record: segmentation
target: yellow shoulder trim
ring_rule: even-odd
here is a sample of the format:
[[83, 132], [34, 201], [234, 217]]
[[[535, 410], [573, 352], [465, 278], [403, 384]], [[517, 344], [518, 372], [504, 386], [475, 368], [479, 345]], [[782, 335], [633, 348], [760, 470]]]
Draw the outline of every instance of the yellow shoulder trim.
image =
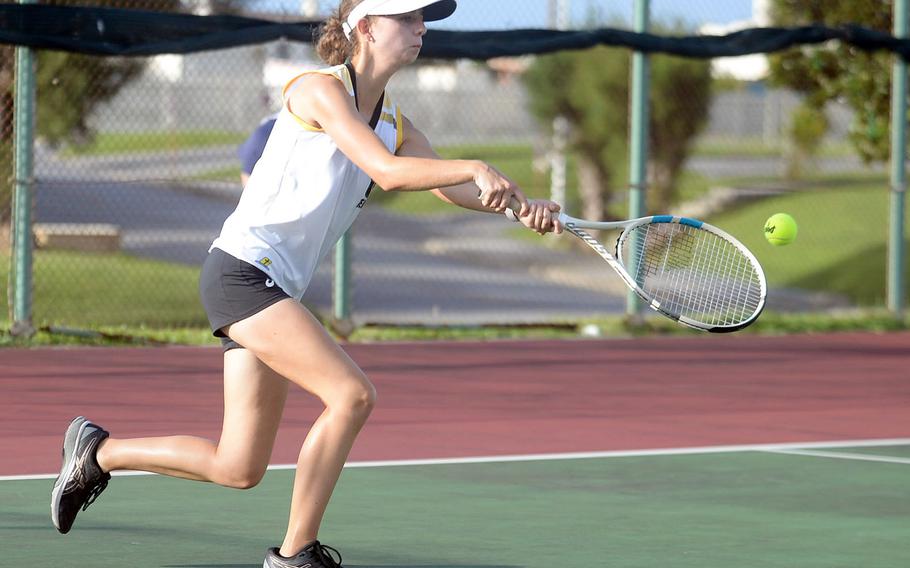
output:
[[318, 74], [329, 75], [341, 81], [349, 95], [353, 97], [353, 86], [346, 66], [341, 65], [329, 68], [309, 71], [304, 72], [294, 77], [286, 83], [282, 90], [282, 97], [284, 100], [284, 106], [299, 125], [308, 131], [320, 132], [324, 130], [309, 123], [297, 115], [291, 110], [287, 96], [288, 91], [293, 84], [305, 75]]
[[403, 122], [400, 107], [396, 106], [395, 109], [395, 117], [396, 139], [396, 143], [395, 152], [397, 153], [403, 143]]

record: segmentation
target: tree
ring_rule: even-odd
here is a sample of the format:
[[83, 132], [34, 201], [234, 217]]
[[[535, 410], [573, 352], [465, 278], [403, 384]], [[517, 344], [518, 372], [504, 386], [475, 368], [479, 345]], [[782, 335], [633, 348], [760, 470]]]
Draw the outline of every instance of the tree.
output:
[[[134, 58], [89, 56], [66, 52], [41, 50], [37, 55], [38, 114], [37, 133], [44, 141], [54, 145], [61, 143], [82, 144], [91, 141], [93, 134], [87, 121], [96, 107], [114, 97], [118, 92], [144, 70], [148, 58]], [[49, 4], [98, 7], [127, 8], [165, 12], [200, 12], [218, 14], [237, 12], [240, 0], [207, 0], [203, 2], [195, 0], [44, 0]]]
[[692, 145], [706, 123], [709, 114], [711, 99], [711, 80], [710, 65], [707, 61], [663, 56], [652, 57], [649, 139], [649, 191], [649, 204], [652, 210], [664, 212], [675, 202], [677, 190], [676, 182], [691, 151]]
[[624, 135], [627, 129], [628, 79], [628, 64], [626, 54], [619, 49], [594, 48], [583, 52], [561, 52], [537, 58], [524, 77], [530, 96], [531, 110], [548, 128], [556, 116], [565, 116], [572, 128], [571, 147], [578, 163], [579, 191], [582, 203], [582, 216], [589, 218], [604, 218], [610, 195], [609, 189], [616, 161], [610, 157], [624, 155]]
[[[14, 109], [13, 104], [13, 92], [15, 49], [11, 46], [0, 45], [0, 232], [2, 232], [11, 214], [11, 206], [13, 163], [12, 155], [13, 149], [12, 142]], [[6, 235], [0, 233], [0, 244], [5, 241]]]
[[[891, 54], [887, 52], [866, 52], [845, 43], [829, 42], [823, 45], [796, 47], [770, 57], [770, 76], [773, 84], [788, 87], [804, 95], [806, 107], [821, 109], [830, 101], [842, 101], [854, 110], [854, 120], [850, 127], [849, 138], [860, 156], [865, 162], [887, 160], [890, 149], [889, 118], [890, 114]], [[857, 2], [853, 0], [771, 0], [771, 23], [782, 26], [817, 25], [836, 26], [851, 23], [890, 33], [892, 28], [893, 0], [874, 2]]]
[[[121, 89], [142, 72], [147, 59], [135, 58], [89, 56], [59, 51], [37, 50], [36, 55], [37, 120], [36, 125], [37, 135], [46, 142], [53, 145], [64, 143], [82, 144], [91, 141], [93, 133], [87, 120], [97, 106], [115, 96]], [[13, 100], [15, 65], [15, 48], [11, 46], [0, 46], [0, 227], [9, 221], [12, 167]], [[41, 0], [46, 4], [98, 7], [130, 8], [166, 12], [190, 12], [199, 9], [200, 2], [177, 0]], [[204, 6], [212, 13], [237, 13], [242, 4], [241, 0], [210, 1]]]
[[803, 102], [793, 111], [790, 125], [787, 132], [792, 146], [787, 153], [786, 176], [792, 179], [797, 179], [801, 177], [806, 167], [816, 155], [829, 125], [827, 117], [823, 109], [809, 105]]
[[140, 74], [144, 67], [145, 60], [89, 56], [58, 51], [39, 51], [37, 55], [36, 80], [38, 86], [37, 109], [37, 135], [48, 144], [70, 143], [78, 145], [90, 142], [94, 135], [87, 121], [96, 107], [115, 96], [123, 87]]
[[[532, 113], [545, 125], [550, 125], [557, 115], [565, 116], [572, 126], [570, 145], [578, 163], [582, 216], [589, 218], [608, 218], [608, 203], [613, 196], [612, 186], [623, 184], [616, 177], [627, 168], [622, 164], [628, 152], [630, 51], [616, 48], [597, 47], [584, 51], [562, 52], [537, 58], [525, 77], [530, 96]], [[649, 131], [649, 176], [648, 207], [654, 211], [665, 210], [675, 200], [677, 179], [695, 137], [706, 122], [710, 98], [710, 66], [708, 62], [661, 55], [651, 56]]]

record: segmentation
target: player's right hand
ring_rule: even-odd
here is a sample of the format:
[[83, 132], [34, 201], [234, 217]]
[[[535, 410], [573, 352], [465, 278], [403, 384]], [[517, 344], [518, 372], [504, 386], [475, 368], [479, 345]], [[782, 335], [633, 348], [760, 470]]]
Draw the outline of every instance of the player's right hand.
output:
[[520, 216], [527, 214], [529, 206], [527, 198], [518, 186], [506, 176], [488, 164], [482, 164], [473, 179], [480, 191], [479, 197], [483, 206], [500, 213], [504, 212], [513, 197], [521, 204]]
[[563, 226], [559, 220], [559, 213], [561, 208], [558, 203], [548, 200], [529, 200], [529, 211], [527, 215], [518, 217], [519, 222], [541, 235], [551, 232], [557, 234], [561, 234], [563, 230]]

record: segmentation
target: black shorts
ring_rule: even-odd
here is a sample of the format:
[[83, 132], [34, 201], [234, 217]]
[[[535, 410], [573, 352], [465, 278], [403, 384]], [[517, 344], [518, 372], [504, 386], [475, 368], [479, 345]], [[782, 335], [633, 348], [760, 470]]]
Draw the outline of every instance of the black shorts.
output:
[[224, 351], [243, 347], [226, 336], [222, 328], [251, 316], [271, 305], [290, 296], [274, 283], [265, 272], [254, 265], [238, 259], [215, 247], [209, 254], [202, 266], [199, 285], [202, 302], [214, 336], [221, 338]]

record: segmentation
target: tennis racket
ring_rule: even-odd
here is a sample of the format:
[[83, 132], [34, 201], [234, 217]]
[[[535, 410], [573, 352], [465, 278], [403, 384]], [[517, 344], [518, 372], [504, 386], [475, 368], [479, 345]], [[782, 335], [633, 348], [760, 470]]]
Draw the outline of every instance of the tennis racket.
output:
[[[756, 258], [744, 245], [723, 230], [698, 220], [670, 215], [660, 215], [615, 222], [597, 222], [578, 219], [560, 212], [559, 219], [565, 230], [582, 240], [610, 265], [628, 286], [653, 309], [663, 315], [686, 326], [711, 332], [730, 332], [742, 329], [754, 322], [764, 308], [767, 292], [767, 284], [763, 270]], [[621, 230], [612, 253], [585, 230]], [[510, 208], [517, 214], [521, 206], [513, 198]]]

